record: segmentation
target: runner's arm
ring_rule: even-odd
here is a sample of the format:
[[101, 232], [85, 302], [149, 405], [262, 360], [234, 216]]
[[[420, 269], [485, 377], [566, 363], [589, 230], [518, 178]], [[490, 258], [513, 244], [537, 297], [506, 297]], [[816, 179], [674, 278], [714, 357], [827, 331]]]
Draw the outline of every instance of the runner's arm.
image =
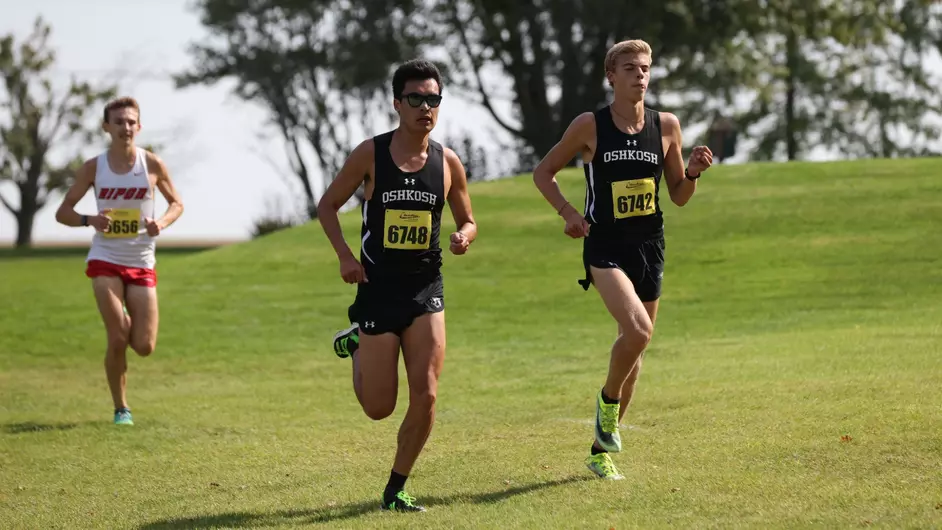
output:
[[156, 185], [159, 190], [168, 203], [168, 208], [162, 217], [156, 221], [158, 227], [162, 230], [173, 224], [182, 214], [184, 209], [181, 197], [175, 187], [165, 163], [158, 157], [152, 153], [148, 153], [148, 167], [155, 167], [157, 176]]
[[321, 226], [340, 260], [355, 257], [352, 251], [345, 241], [340, 224], [338, 213], [341, 207], [350, 199], [372, 170], [374, 151], [374, 146], [371, 139], [360, 143], [351, 153], [341, 168], [336, 177], [327, 187], [317, 206], [318, 218]]
[[533, 171], [533, 181], [544, 197], [562, 217], [566, 214], [562, 211], [567, 205], [575, 210], [563, 195], [556, 179], [556, 174], [561, 170], [578, 154], [587, 148], [589, 139], [594, 135], [594, 114], [587, 112], [576, 117], [570, 124], [557, 144], [553, 146]]
[[75, 211], [75, 207], [80, 200], [84, 197], [87, 192], [94, 184], [94, 180], [96, 161], [93, 159], [84, 163], [76, 172], [74, 181], [66, 193], [56, 213], [55, 218], [58, 223], [72, 227], [78, 227], [83, 226], [83, 217], [94, 217], [94, 215], [88, 216], [84, 216]]
[[[677, 206], [682, 207], [688, 202], [696, 190], [697, 184], [696, 180], [692, 180], [685, 177], [685, 164], [682, 153], [682, 132], [679, 120], [673, 113], [661, 112], [661, 119], [662, 129], [669, 138], [669, 146], [665, 157], [664, 174], [671, 201]], [[694, 173], [693, 177], [698, 176]]]
[[463, 165], [457, 154], [452, 150], [446, 148], [444, 156], [450, 171], [451, 183], [448, 195], [448, 201], [459, 232], [467, 239], [469, 244], [475, 240], [477, 235], [477, 226], [473, 217], [470, 198], [468, 191], [467, 176]]

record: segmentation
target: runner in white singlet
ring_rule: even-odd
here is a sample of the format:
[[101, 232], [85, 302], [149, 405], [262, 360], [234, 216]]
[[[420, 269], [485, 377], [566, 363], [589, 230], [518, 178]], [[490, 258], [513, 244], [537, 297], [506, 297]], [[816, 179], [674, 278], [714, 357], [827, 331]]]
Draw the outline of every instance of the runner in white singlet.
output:
[[[182, 214], [183, 206], [165, 165], [156, 155], [135, 146], [134, 140], [140, 129], [140, 109], [133, 98], [121, 98], [110, 103], [104, 108], [103, 129], [112, 137], [108, 151], [85, 162], [79, 170], [56, 215], [57, 222], [74, 227], [92, 226], [95, 230], [87, 259], [86, 275], [90, 278], [97, 303], [107, 334], [105, 369], [115, 408], [114, 423], [121, 425], [134, 425], [126, 397], [127, 346], [142, 356], [148, 356], [155, 349], [158, 325], [157, 285], [155, 248], [157, 236]], [[98, 211], [98, 215], [80, 215], [74, 208], [90, 188], [94, 189]], [[159, 190], [170, 205], [164, 215], [157, 219], [155, 209], [155, 189]]]
[[156, 218], [155, 209], [154, 190], [151, 186], [145, 150], [137, 147], [133, 168], [126, 173], [118, 174], [109, 165], [107, 151], [97, 157], [94, 187], [98, 211], [107, 210], [112, 221], [108, 232], [95, 232], [87, 259], [88, 263], [100, 261], [132, 268], [154, 269], [156, 262], [155, 252], [156, 238], [148, 236], [144, 218]]

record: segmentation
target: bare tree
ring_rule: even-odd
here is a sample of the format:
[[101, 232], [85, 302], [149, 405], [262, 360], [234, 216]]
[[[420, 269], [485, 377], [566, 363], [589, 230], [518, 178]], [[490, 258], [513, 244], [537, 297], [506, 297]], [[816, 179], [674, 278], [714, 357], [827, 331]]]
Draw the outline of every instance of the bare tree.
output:
[[53, 164], [49, 159], [50, 151], [59, 147], [74, 148], [71, 144], [75, 141], [91, 142], [97, 129], [89, 123], [99, 123], [89, 118], [89, 111], [116, 94], [114, 87], [93, 87], [89, 82], [80, 82], [73, 78], [64, 93], [57, 93], [50, 79], [50, 69], [55, 61], [55, 53], [49, 46], [51, 27], [38, 18], [29, 36], [17, 45], [12, 34], [0, 39], [0, 73], [3, 79], [3, 88], [0, 92], [0, 181], [13, 181], [19, 194], [19, 206], [0, 193], [0, 203], [15, 216], [18, 225], [16, 247], [28, 247], [31, 243], [35, 216], [46, 205], [53, 194], [69, 185], [75, 170], [83, 161], [78, 152], [64, 164]]

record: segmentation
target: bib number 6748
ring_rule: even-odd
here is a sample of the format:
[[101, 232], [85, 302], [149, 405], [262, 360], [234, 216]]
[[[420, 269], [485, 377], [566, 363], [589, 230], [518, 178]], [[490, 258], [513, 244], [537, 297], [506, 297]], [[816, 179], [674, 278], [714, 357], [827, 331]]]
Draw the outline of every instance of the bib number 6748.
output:
[[430, 247], [431, 228], [432, 220], [430, 211], [402, 210], [387, 210], [385, 217], [385, 227], [384, 248], [404, 250], [426, 250]]

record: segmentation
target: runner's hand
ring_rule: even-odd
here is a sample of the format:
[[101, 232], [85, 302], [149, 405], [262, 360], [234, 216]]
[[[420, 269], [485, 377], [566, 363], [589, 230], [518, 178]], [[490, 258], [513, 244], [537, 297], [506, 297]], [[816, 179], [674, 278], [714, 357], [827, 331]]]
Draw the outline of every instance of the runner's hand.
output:
[[113, 210], [109, 209], [103, 209], [95, 216], [88, 217], [87, 221], [89, 226], [93, 226], [97, 232], [108, 232], [111, 219], [107, 216]]
[[459, 231], [452, 234], [450, 238], [451, 243], [450, 248], [451, 252], [456, 255], [461, 255], [465, 254], [470, 244], [469, 238]]
[[350, 257], [342, 259], [340, 263], [340, 272], [342, 277], [345, 282], [350, 284], [361, 283], [367, 283], [368, 281], [363, 267], [354, 256], [350, 256]]
[[566, 225], [564, 230], [565, 234], [574, 239], [582, 238], [587, 236], [590, 228], [587, 220], [573, 207], [569, 206], [564, 218], [566, 222]]
[[710, 149], [705, 146], [697, 146], [693, 148], [687, 163], [688, 173], [695, 176], [711, 167], [713, 160], [713, 155]]
[[144, 219], [148, 235], [151, 237], [155, 237], [159, 235], [161, 231], [159, 224], [154, 219], [148, 218]]

